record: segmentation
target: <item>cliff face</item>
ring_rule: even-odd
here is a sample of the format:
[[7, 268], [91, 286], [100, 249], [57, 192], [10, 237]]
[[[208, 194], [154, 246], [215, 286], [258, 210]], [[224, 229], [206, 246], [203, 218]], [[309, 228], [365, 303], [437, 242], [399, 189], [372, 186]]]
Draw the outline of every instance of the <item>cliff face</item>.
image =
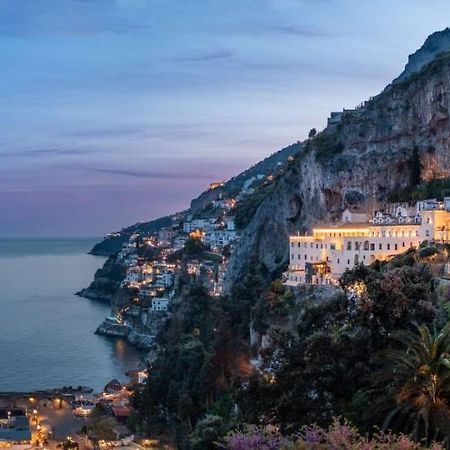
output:
[[450, 28], [445, 29], [434, 33], [429, 36], [421, 48], [408, 57], [408, 62], [403, 72], [394, 82], [396, 82], [404, 80], [413, 74], [420, 71], [424, 66], [432, 61], [439, 53], [450, 51]]
[[318, 221], [336, 219], [348, 204], [365, 202], [370, 205], [386, 199], [389, 193], [408, 186], [413, 182], [413, 172], [414, 158], [420, 157], [422, 179], [450, 176], [450, 130], [449, 126], [450, 108], [450, 54], [444, 54], [407, 79], [391, 85], [381, 94], [368, 102], [359, 110], [344, 112], [340, 123], [329, 127], [309, 142], [290, 165], [287, 171], [277, 179], [270, 193], [264, 199], [242, 233], [240, 240], [228, 266], [225, 288], [228, 292], [234, 283], [254, 262], [261, 261], [271, 270], [275, 270], [288, 260], [288, 236], [298, 231], [304, 231]]

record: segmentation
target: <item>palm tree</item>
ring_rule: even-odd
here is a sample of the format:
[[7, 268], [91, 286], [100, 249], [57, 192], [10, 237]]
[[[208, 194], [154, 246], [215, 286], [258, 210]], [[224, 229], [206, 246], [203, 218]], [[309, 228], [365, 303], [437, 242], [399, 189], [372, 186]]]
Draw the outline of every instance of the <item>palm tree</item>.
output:
[[399, 344], [398, 348], [386, 350], [383, 354], [383, 359], [387, 364], [378, 379], [378, 395], [381, 388], [384, 392], [384, 398], [390, 400], [390, 409], [383, 423], [383, 430], [390, 428], [408, 433], [416, 440], [425, 439], [429, 442], [434, 439], [442, 440], [448, 446], [450, 442], [450, 322], [438, 333], [431, 333], [428, 327], [424, 325], [417, 327], [418, 333], [399, 331], [393, 334], [393, 338]]

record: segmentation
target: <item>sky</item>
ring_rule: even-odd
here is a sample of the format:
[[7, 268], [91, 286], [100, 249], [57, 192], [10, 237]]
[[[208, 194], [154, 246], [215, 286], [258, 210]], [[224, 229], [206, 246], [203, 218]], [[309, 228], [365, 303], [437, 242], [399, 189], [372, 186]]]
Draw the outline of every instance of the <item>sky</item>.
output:
[[182, 209], [212, 181], [229, 178], [278, 149], [305, 138], [312, 127], [323, 128], [330, 112], [353, 107], [378, 92], [402, 71], [408, 55], [420, 47], [428, 35], [449, 25], [450, 4], [443, 0], [394, 0], [143, 0], [0, 0], [0, 237], [75, 236], [99, 236], [135, 222], [147, 220]]

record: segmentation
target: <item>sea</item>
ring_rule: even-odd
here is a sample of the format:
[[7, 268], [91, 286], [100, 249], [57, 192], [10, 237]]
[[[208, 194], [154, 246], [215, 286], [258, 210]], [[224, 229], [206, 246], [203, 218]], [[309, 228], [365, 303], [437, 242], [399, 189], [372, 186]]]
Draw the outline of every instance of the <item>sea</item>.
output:
[[112, 340], [95, 334], [96, 328], [110, 312], [109, 305], [76, 296], [76, 292], [90, 284], [96, 271], [104, 262], [105, 258], [89, 255], [89, 251], [98, 239], [0, 239], [0, 392], [10, 391], [19, 392], [66, 386], [88, 386], [98, 392], [112, 379], [127, 380], [125, 373], [131, 369], [137, 369], [144, 355], [122, 340]]

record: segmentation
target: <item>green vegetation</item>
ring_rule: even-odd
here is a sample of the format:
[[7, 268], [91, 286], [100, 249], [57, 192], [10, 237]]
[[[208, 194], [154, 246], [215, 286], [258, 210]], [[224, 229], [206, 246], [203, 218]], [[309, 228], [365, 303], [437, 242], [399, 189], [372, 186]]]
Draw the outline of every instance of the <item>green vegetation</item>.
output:
[[[235, 428], [244, 424], [260, 427], [273, 426], [285, 437], [311, 423], [327, 428], [338, 417], [346, 418], [356, 425], [362, 436], [368, 433], [369, 438], [386, 424], [396, 432], [412, 433], [413, 438], [442, 439], [447, 418], [440, 409], [441, 403], [449, 408], [450, 378], [450, 340], [447, 326], [449, 289], [436, 289], [435, 266], [445, 254], [445, 247], [426, 245], [418, 251], [412, 249], [388, 262], [380, 262], [368, 267], [361, 265], [345, 273], [341, 281], [342, 290], [332, 294], [307, 288], [297, 293], [285, 288], [279, 280], [273, 281], [265, 266], [256, 267], [237, 285], [229, 298], [212, 298], [200, 287], [191, 287], [156, 340], [162, 351], [152, 365], [147, 385], [135, 393], [134, 400], [137, 413], [134, 422], [137, 431], [152, 433], [169, 430], [176, 436], [179, 449], [214, 449]], [[249, 344], [250, 327], [254, 335], [267, 335], [269, 344], [261, 352], [262, 371], [255, 370], [249, 360], [255, 356]], [[443, 328], [441, 334], [428, 331]], [[393, 336], [402, 336], [402, 341], [394, 340]], [[424, 338], [427, 346], [421, 351]], [[419, 324], [420, 337], [416, 331]]]
[[444, 66], [450, 62], [450, 52], [442, 52], [435, 57], [430, 63], [425, 66], [419, 71], [412, 74], [403, 80], [395, 82], [392, 86], [396, 90], [403, 91], [407, 89], [413, 84], [420, 82], [424, 82], [432, 76], [436, 75], [442, 71]]
[[206, 247], [203, 243], [201, 239], [196, 237], [191, 237], [186, 241], [183, 251], [184, 249], [184, 254], [188, 257], [197, 257], [201, 256], [206, 249]]
[[335, 156], [341, 153], [344, 149], [344, 145], [339, 139], [338, 133], [330, 134], [325, 132], [321, 132], [315, 136], [311, 143], [315, 151], [316, 157], [319, 162], [325, 162], [329, 160]]
[[150, 376], [144, 389], [137, 391], [134, 400], [138, 413], [132, 422], [138, 430], [153, 434], [165, 429], [170, 430], [176, 437], [179, 448], [211, 449], [212, 441], [223, 435], [237, 424], [234, 410], [235, 400], [231, 393], [247, 378], [252, 369], [249, 363], [249, 350], [247, 342], [251, 308], [269, 282], [261, 275], [268, 272], [259, 268], [247, 276], [236, 287], [233, 297], [221, 299], [210, 297], [202, 287], [193, 286], [179, 304], [166, 326], [157, 338], [159, 346], [164, 349], [159, 355], [150, 368]]
[[450, 196], [450, 178], [440, 178], [420, 183], [416, 186], [410, 186], [404, 189], [398, 190], [390, 194], [389, 201], [394, 202], [406, 202], [422, 200], [432, 198], [442, 199], [447, 196]]
[[383, 427], [406, 432], [416, 440], [425, 440], [428, 444], [434, 439], [438, 439], [449, 445], [450, 439], [450, 323], [439, 332], [433, 332], [425, 325], [418, 326], [414, 332], [403, 330], [395, 332], [392, 337], [397, 342], [398, 347], [386, 350], [383, 355], [384, 364], [378, 375], [378, 389], [374, 390], [374, 404], [386, 418]]
[[238, 203], [234, 211], [235, 221], [236, 226], [238, 229], [242, 229], [246, 227], [253, 217], [261, 204], [274, 189], [274, 184], [273, 182], [258, 187], [253, 193], [245, 197], [240, 201]]

